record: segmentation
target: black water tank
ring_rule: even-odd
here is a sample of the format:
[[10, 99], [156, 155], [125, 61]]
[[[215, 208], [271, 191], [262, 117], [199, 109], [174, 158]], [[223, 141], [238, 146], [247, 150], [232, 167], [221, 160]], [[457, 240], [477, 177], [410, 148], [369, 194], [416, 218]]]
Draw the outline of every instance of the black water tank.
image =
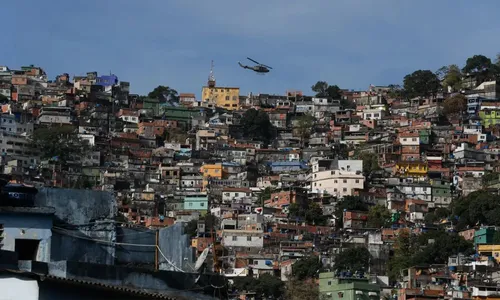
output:
[[20, 184], [8, 184], [2, 187], [1, 186], [0, 199], [0, 206], [14, 206], [19, 207], [34, 206], [35, 197], [38, 191], [36, 188], [27, 186]]

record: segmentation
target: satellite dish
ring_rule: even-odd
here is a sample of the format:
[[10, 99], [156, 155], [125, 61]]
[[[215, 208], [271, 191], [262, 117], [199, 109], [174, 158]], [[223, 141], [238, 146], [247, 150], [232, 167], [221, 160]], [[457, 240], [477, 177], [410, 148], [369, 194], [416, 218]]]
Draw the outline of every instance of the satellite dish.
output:
[[211, 246], [205, 248], [198, 258], [195, 265], [195, 271], [198, 271], [201, 267], [205, 261], [211, 248]]

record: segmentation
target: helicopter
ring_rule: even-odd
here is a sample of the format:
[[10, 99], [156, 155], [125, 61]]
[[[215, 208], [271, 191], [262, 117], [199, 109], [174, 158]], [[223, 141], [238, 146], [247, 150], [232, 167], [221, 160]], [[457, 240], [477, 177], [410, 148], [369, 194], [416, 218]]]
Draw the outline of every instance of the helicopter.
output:
[[254, 66], [247, 66], [240, 63], [242, 62], [238, 62], [241, 68], [253, 70], [254, 72], [261, 73], [268, 73], [272, 67], [262, 64], [248, 57], [246, 58], [258, 65]]

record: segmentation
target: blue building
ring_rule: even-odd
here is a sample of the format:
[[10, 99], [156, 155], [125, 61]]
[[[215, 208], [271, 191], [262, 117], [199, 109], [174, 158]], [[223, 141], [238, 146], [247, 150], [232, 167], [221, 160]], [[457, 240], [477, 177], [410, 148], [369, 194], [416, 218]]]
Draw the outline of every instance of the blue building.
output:
[[96, 78], [96, 85], [107, 86], [112, 86], [118, 84], [118, 77], [115, 75], [103, 75], [105, 76], [100, 76]]
[[205, 193], [200, 193], [198, 194], [194, 194], [186, 195], [184, 198], [184, 210], [208, 211], [208, 195]]

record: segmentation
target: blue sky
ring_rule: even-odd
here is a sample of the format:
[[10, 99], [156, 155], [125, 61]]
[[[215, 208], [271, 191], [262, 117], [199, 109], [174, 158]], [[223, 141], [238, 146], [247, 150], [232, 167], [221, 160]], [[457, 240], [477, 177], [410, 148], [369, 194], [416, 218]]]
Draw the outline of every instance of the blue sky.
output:
[[[478, 53], [493, 57], [500, 51], [500, 17], [500, 1], [432, 0], [409, 1], [393, 0], [254, 0], [250, 1], [228, 0], [197, 1], [183, 0], [81, 0], [62, 1], [16, 0], [3, 1], [0, 8], [3, 26], [0, 50], [0, 65], [18, 68], [22, 65], [34, 64], [43, 67], [51, 78], [63, 72], [78, 76], [88, 71], [113, 72], [123, 81], [130, 81], [132, 93], [145, 94], [158, 85], [168, 85], [182, 92], [195, 92], [199, 97], [202, 85], [206, 84], [211, 60], [215, 60], [215, 73], [218, 85], [239, 86], [243, 95], [249, 92], [282, 94], [288, 89], [299, 89], [310, 95], [310, 86], [320, 79], [344, 88], [365, 89], [371, 84], [380, 85], [402, 82], [403, 76], [418, 69], [437, 70], [440, 66], [454, 63], [463, 66], [467, 57]], [[243, 61], [248, 56], [275, 68], [272, 72], [263, 77], [238, 67], [237, 61]]]

